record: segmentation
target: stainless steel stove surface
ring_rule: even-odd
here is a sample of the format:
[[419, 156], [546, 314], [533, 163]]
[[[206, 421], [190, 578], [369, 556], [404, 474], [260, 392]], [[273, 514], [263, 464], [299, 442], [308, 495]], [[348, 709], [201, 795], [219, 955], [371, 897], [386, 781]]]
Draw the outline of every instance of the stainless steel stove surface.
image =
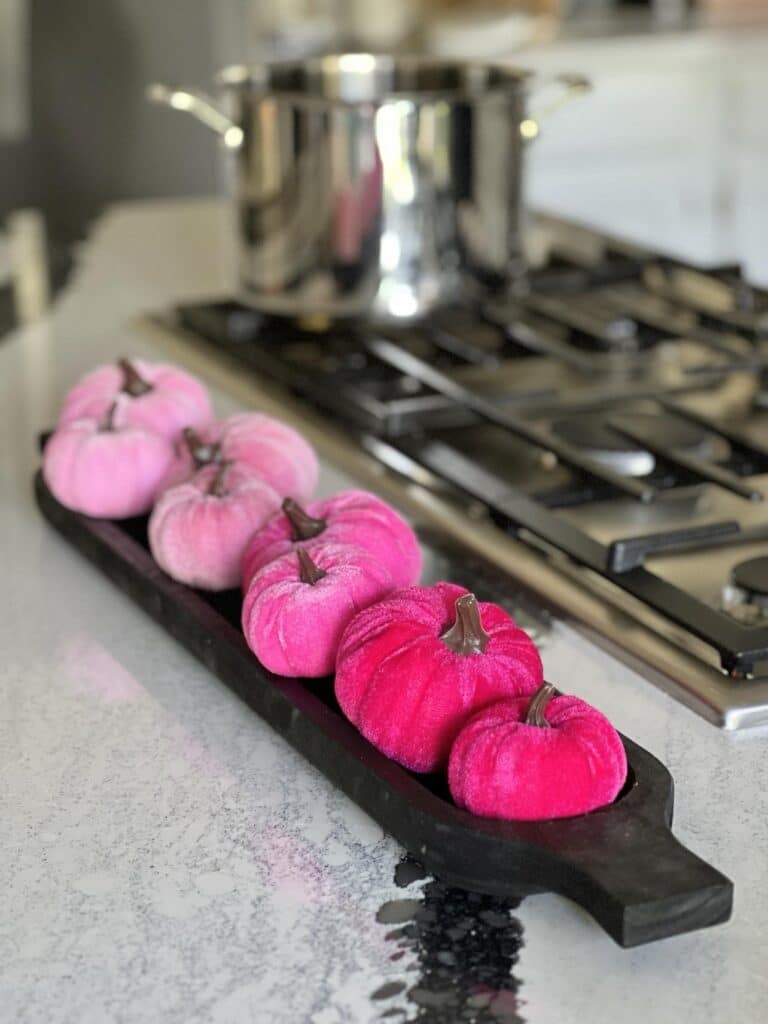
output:
[[540, 591], [609, 643], [646, 667], [646, 673], [717, 724], [738, 729], [768, 720], [768, 530], [768, 295], [746, 284], [735, 267], [699, 270], [543, 217], [535, 228], [536, 248], [545, 257], [531, 275], [529, 291], [482, 308], [448, 310], [415, 328], [280, 321], [224, 300], [179, 309], [176, 323], [286, 387], [331, 420], [376, 459], [441, 499], [460, 505], [467, 534], [491, 523], [499, 544], [485, 544], [508, 568], [510, 544], [523, 545], [542, 567]]

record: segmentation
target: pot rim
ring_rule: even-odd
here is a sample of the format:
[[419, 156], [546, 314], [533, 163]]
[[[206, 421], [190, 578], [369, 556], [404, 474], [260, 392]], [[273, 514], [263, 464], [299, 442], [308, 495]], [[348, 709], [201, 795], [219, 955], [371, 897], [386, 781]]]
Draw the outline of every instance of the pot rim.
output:
[[455, 101], [476, 102], [507, 94], [519, 94], [536, 72], [522, 68], [475, 60], [465, 61], [428, 56], [379, 54], [364, 52], [345, 52], [297, 60], [270, 62], [254, 66], [234, 65], [223, 69], [216, 77], [216, 83], [225, 89], [234, 90], [248, 88], [266, 94], [270, 99], [308, 106], [374, 107], [383, 103], [402, 101], [413, 102]]

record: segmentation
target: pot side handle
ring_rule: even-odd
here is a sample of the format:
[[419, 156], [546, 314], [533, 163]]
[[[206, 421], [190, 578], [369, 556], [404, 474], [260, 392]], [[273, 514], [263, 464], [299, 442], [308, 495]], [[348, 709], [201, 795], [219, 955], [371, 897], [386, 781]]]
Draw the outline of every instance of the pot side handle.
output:
[[558, 109], [592, 89], [592, 85], [589, 79], [579, 74], [573, 73], [562, 73], [552, 76], [540, 77], [536, 88], [544, 88], [548, 86], [557, 86], [560, 90], [559, 94], [524, 118], [520, 125], [520, 135], [524, 141], [532, 141], [540, 134], [540, 121]]
[[153, 83], [146, 88], [146, 98], [151, 102], [188, 113], [217, 133], [226, 147], [230, 149], [238, 149], [243, 144], [243, 130], [217, 107], [213, 99], [203, 92], [194, 88], [180, 87], [163, 83]]

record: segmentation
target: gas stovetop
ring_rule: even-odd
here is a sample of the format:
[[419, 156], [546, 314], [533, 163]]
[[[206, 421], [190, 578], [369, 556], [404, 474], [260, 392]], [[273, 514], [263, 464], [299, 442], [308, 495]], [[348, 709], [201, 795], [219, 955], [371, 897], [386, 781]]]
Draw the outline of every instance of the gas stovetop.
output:
[[530, 236], [538, 261], [527, 287], [514, 296], [476, 309], [452, 308], [415, 327], [276, 320], [227, 300], [179, 308], [176, 322], [322, 411], [379, 461], [433, 492], [464, 504], [467, 532], [483, 520], [497, 531], [500, 553], [512, 537], [585, 595], [569, 611], [649, 670], [653, 677], [702, 714], [730, 729], [768, 722], [768, 293], [747, 285], [737, 267], [698, 269], [557, 221], [540, 218]]

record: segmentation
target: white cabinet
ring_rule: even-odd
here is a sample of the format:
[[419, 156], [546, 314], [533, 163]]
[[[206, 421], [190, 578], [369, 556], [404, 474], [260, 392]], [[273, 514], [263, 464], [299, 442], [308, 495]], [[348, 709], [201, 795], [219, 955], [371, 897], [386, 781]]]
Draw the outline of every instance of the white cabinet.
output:
[[[768, 35], [705, 33], [557, 45], [528, 53], [518, 62], [536, 68], [545, 76], [560, 70], [580, 71], [593, 79], [594, 91], [542, 120], [541, 135], [530, 148], [525, 171], [528, 203], [706, 265], [744, 258], [754, 275], [768, 279]], [[531, 111], [536, 109], [535, 91], [531, 98]]]

